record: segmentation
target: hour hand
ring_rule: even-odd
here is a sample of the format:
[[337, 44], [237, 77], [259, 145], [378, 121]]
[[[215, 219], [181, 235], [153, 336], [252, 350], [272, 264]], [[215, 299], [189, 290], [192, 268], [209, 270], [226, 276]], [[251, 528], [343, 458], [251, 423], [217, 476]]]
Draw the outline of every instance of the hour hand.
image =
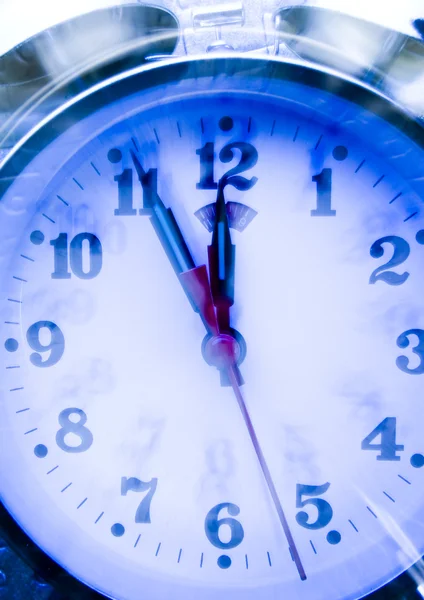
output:
[[[218, 327], [205, 264], [197, 268], [189, 250], [187, 244], [171, 209], [166, 207], [156, 193], [150, 200], [149, 205], [150, 219], [159, 240], [194, 310], [199, 313], [208, 331], [213, 335], [218, 335]], [[143, 183], [147, 174], [136, 156], [131, 150], [131, 154], [140, 183]]]
[[232, 243], [229, 223], [227, 213], [227, 209], [222, 185], [220, 183], [216, 202], [215, 219], [212, 242], [208, 249], [209, 268], [211, 287], [213, 299], [217, 312], [218, 321], [221, 332], [225, 332], [230, 333], [230, 308], [234, 303], [235, 247]]
[[[237, 348], [240, 348], [239, 341], [236, 337], [237, 333], [230, 327], [230, 309], [234, 302], [235, 251], [235, 247], [232, 243], [226, 204], [222, 184], [220, 184], [218, 190], [215, 213], [215, 220], [211, 245], [208, 248], [208, 254], [211, 292], [217, 315], [218, 326], [221, 334], [226, 334], [235, 340]], [[228, 378], [227, 369], [222, 369], [221, 374], [221, 384], [228, 387], [230, 383]], [[235, 360], [234, 370], [239, 386], [244, 382]]]

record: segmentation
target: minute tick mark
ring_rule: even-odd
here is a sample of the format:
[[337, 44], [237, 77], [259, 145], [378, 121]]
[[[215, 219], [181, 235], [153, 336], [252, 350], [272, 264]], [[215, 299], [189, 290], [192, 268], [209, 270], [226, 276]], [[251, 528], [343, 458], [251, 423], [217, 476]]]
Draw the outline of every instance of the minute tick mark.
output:
[[270, 134], [271, 138], [274, 134], [276, 125], [276, 120], [274, 120], [272, 126]]
[[410, 485], [411, 485], [411, 482], [404, 477], [402, 475], [398, 474], [398, 477], [405, 482]]
[[86, 498], [77, 506], [77, 510], [81, 508], [86, 502], [88, 498]]
[[156, 128], [153, 129], [156, 139], [157, 143], [160, 144], [160, 141]]
[[42, 216], [47, 219], [47, 220], [53, 224], [55, 224], [55, 221], [47, 215], [44, 213], [42, 213]]
[[139, 534], [134, 545], [134, 548], [136, 548], [138, 544], [141, 537], [141, 534]]
[[157, 557], [159, 553], [161, 546], [161, 541], [158, 545], [155, 555]]
[[180, 124], [181, 123], [177, 122], [177, 126], [179, 137], [182, 138], [182, 134]]
[[182, 554], [182, 549], [180, 549], [177, 562], [180, 563], [181, 558]]
[[90, 163], [95, 172], [100, 176], [101, 174], [97, 167], [96, 166], [92, 161], [91, 163]]
[[21, 282], [25, 283], [29, 282], [28, 281], [22, 278], [17, 276], [13, 276], [13, 280], [14, 279]]
[[371, 514], [376, 518], [378, 518], [377, 516], [370, 507], [366, 506], [368, 507], [366, 507]]
[[314, 149], [316, 150], [318, 149], [323, 138], [323, 135], [321, 135], [318, 140], [316, 144]]
[[269, 551], [268, 550], [267, 554], [269, 566], [272, 567], [272, 563], [271, 558]]
[[414, 217], [418, 214], [418, 211], [416, 211], [414, 212], [405, 219], [404, 218], [404, 222], [406, 222], [413, 218]]
[[57, 195], [57, 197], [64, 205], [69, 206], [69, 203], [63, 199], [60, 195]]
[[61, 490], [61, 493], [65, 492], [72, 484], [72, 482], [70, 483]]
[[394, 503], [395, 503], [395, 501], [387, 492], [383, 491], [383, 494], [390, 500]]
[[76, 185], [82, 190], [84, 190], [84, 188], [81, 183], [77, 180], [75, 179], [77, 178], [72, 178]]
[[310, 544], [315, 554], [317, 554], [316, 548], [315, 547], [312, 541], [313, 540], [310, 540]]
[[38, 430], [38, 428], [34, 428], [24, 433], [24, 435], [27, 435], [32, 433]]
[[136, 151], [139, 152], [139, 148], [137, 142], [134, 137], [131, 137], [131, 140], [133, 144]]
[[300, 128], [300, 126], [297, 126], [293, 139], [293, 142], [296, 142]]
[[375, 188], [382, 182], [385, 177], [385, 175], [383, 175], [373, 184], [373, 188]]
[[397, 200], [401, 195], [402, 197], [402, 192], [400, 192], [391, 200], [390, 200], [389, 204], [391, 204]]
[[57, 466], [56, 466], [46, 473], [48, 475], [50, 474], [59, 468], [58, 464]]
[[25, 259], [32, 262], [35, 262], [34, 259], [31, 258], [25, 255], [21, 254], [20, 256]]
[[103, 516], [104, 514], [104, 512], [102, 512], [97, 518], [95, 521], [95, 524], [97, 524]]
[[358, 530], [354, 523], [350, 520], [348, 521], [355, 531], [358, 532]]
[[355, 172], [355, 174], [358, 173], [365, 163], [367, 161], [364, 159], [359, 165], [356, 169]]

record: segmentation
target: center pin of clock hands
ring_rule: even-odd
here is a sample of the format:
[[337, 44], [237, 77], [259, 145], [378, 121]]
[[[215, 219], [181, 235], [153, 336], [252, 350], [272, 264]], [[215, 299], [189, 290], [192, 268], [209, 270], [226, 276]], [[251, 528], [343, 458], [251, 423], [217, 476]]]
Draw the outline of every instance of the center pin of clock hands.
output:
[[[229, 312], [234, 300], [235, 247], [231, 242], [231, 237], [222, 185], [220, 183], [216, 204], [215, 222], [212, 243], [208, 248], [210, 275], [209, 281], [206, 265], [196, 266], [180, 229], [171, 210], [166, 208], [158, 195], [152, 199], [150, 220], [173, 268], [194, 310], [199, 313], [210, 337], [206, 345], [206, 352], [209, 363], [214, 365], [227, 377], [235, 395], [273, 502], [289, 546], [290, 552], [302, 580], [306, 580], [306, 575], [267, 464], [250, 417], [241, 389], [242, 380], [237, 364], [240, 348], [236, 340], [231, 334]], [[135, 154], [131, 150], [131, 154], [140, 183], [146, 174]]]

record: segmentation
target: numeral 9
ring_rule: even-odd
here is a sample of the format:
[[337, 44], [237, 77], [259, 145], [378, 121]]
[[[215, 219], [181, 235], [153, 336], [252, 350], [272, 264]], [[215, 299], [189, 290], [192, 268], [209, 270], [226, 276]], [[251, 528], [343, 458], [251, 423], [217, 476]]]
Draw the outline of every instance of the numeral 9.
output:
[[[29, 346], [35, 352], [30, 355], [30, 360], [33, 365], [37, 367], [49, 367], [55, 365], [61, 358], [64, 352], [65, 344], [64, 336], [60, 328], [55, 323], [48, 321], [40, 321], [33, 324], [28, 330], [26, 335]], [[47, 344], [43, 344], [41, 340], [41, 332], [44, 328], [50, 332], [50, 340]], [[49, 352], [50, 350], [50, 354], [47, 359], [43, 361], [42, 353]]]

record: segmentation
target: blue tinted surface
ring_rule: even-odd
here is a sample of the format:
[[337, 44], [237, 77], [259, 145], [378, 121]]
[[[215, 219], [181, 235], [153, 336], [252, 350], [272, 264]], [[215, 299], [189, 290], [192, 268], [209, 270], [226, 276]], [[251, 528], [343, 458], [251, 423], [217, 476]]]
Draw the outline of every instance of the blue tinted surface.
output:
[[[1, 463], [1, 495], [13, 515], [48, 553], [93, 587], [125, 600], [136, 598], [142, 585], [147, 597], [266, 599], [281, 595], [311, 600], [356, 598], [384, 583], [418, 558], [424, 545], [420, 522], [422, 477], [417, 456], [421, 448], [421, 383], [413, 357], [421, 324], [420, 215], [419, 178], [422, 160], [419, 148], [369, 111], [299, 82], [270, 81], [242, 70], [239, 76], [189, 79], [114, 101], [51, 142], [27, 169], [38, 174], [28, 195], [28, 181], [21, 176], [3, 197], [5, 251], [4, 341], [16, 338], [21, 346], [13, 355], [4, 347], [7, 377], [3, 392], [13, 402], [1, 404], [8, 464]], [[245, 227], [231, 232], [236, 249], [236, 288], [230, 323], [245, 337], [248, 351], [242, 368], [246, 401], [308, 577], [300, 582], [232, 392], [203, 358], [200, 347], [206, 331], [183, 292], [161, 244], [147, 214], [156, 171], [158, 195], [183, 232], [196, 265], [206, 263], [211, 234], [194, 215], [217, 198], [212, 184], [225, 180], [225, 199], [253, 210], [257, 216]], [[376, 461], [374, 452], [363, 452], [360, 442], [386, 418], [397, 418], [397, 442], [406, 448], [402, 461]], [[156, 483], [148, 520], [135, 519], [142, 494], [122, 494], [122, 478]], [[374, 271], [389, 261], [377, 248], [401, 250], [383, 272], [410, 273], [397, 286]], [[147, 177], [137, 180], [132, 153], [136, 153]], [[36, 512], [20, 501], [21, 494], [36, 500]], [[22, 473], [19, 491], [12, 480], [15, 471]], [[75, 552], [64, 547], [62, 539], [72, 539]], [[49, 450], [41, 461], [40, 446]]]

